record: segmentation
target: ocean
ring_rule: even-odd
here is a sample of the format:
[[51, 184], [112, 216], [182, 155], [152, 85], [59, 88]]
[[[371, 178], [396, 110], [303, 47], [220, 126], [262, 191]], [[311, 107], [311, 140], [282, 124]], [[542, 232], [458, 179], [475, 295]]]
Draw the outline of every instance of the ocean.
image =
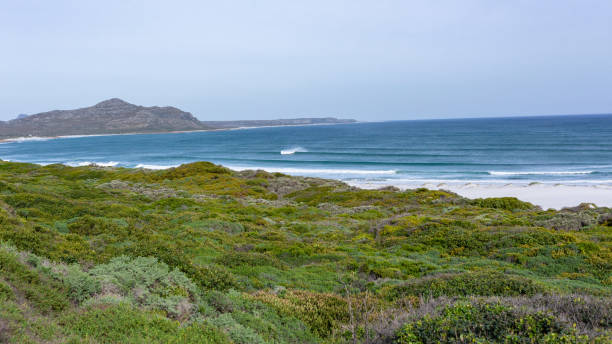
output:
[[259, 169], [296, 175], [339, 179], [354, 185], [369, 187], [385, 186], [445, 188], [460, 187], [466, 188], [472, 185], [561, 185], [612, 187], [612, 115], [581, 115], [573, 116], [397, 121], [331, 125], [272, 127], [204, 132], [70, 137], [54, 139], [30, 138], [0, 144], [0, 159], [43, 164], [59, 163], [77, 166], [93, 163], [106, 166], [140, 167], [153, 169], [173, 167], [184, 163], [206, 160], [235, 169]]

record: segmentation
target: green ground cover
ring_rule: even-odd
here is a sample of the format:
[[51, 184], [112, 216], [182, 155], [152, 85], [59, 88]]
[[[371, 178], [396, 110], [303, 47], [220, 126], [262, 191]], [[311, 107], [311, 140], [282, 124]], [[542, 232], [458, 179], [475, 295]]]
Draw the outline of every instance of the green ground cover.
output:
[[236, 172], [203, 161], [163, 171], [99, 167], [76, 167], [0, 162], [0, 343], [476, 343], [609, 343], [612, 339], [612, 210], [585, 205], [560, 211], [544, 210], [513, 198], [468, 200], [450, 192], [421, 189], [402, 191], [392, 189], [360, 190], [336, 181], [294, 177], [257, 171]]

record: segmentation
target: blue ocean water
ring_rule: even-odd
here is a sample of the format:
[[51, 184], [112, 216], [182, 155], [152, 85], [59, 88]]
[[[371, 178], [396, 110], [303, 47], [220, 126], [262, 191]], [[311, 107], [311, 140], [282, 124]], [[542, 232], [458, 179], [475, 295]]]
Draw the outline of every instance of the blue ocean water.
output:
[[40, 163], [60, 163], [72, 165], [82, 165], [93, 163], [116, 166], [160, 168], [175, 166], [183, 163], [205, 160], [224, 165], [234, 169], [263, 169], [291, 174], [334, 178], [356, 183], [404, 184], [431, 182], [483, 182], [487, 183], [532, 182], [575, 184], [612, 184], [612, 115], [582, 115], [571, 116], [405, 121], [310, 126], [276, 127], [207, 132], [77, 137], [53, 139], [28, 139], [0, 144], [0, 158], [4, 160]]

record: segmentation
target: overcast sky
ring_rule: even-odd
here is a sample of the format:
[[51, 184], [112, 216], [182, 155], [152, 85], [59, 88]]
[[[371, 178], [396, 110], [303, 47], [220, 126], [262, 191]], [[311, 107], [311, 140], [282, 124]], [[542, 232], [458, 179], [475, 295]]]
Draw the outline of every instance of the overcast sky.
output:
[[612, 113], [612, 1], [571, 0], [393, 1], [312, 1], [128, 1], [0, 0], [0, 119], [10, 119], [19, 114], [88, 106], [114, 96], [139, 105], [172, 105], [191, 112], [201, 119], [264, 119], [318, 115], [348, 117], [364, 120], [390, 120], [427, 118], [584, 113]]

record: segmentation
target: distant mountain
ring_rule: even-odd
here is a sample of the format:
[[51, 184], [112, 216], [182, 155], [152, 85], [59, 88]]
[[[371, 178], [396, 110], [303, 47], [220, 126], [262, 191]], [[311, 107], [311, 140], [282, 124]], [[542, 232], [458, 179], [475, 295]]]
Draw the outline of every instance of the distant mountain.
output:
[[141, 133], [190, 130], [209, 129], [189, 113], [173, 107], [146, 107], [134, 105], [117, 98], [113, 98], [89, 107], [72, 110], [56, 110], [32, 115], [0, 123], [0, 138], [35, 136], [47, 137], [51, 136], [72, 135], [105, 134], [130, 133], [135, 132]]
[[117, 98], [113, 98], [101, 102], [93, 106], [72, 110], [57, 110], [19, 117], [5, 122], [0, 121], [0, 139], [34, 136], [39, 137], [50, 137], [72, 135], [116, 134], [127, 133], [151, 133], [184, 131], [226, 129], [240, 127], [275, 126], [282, 125], [296, 125], [346, 123], [356, 122], [352, 120], [341, 120], [333, 118], [307, 118], [274, 120], [216, 121], [201, 122], [190, 113], [173, 107], [147, 107], [134, 105]]
[[21, 114], [17, 115], [16, 119], [22, 119], [26, 117], [28, 117], [28, 115], [26, 114]]

